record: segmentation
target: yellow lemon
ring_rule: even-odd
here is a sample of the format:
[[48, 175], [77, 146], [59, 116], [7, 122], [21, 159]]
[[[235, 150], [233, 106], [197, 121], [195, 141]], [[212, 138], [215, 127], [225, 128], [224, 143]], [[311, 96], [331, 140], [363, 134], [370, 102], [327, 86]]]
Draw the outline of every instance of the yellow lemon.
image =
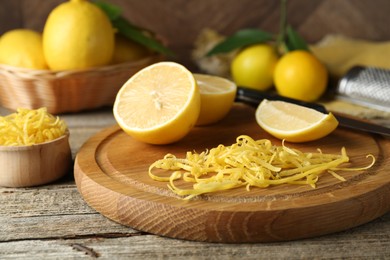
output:
[[273, 101], [263, 100], [257, 108], [255, 115], [257, 123], [267, 132], [280, 139], [284, 139], [291, 142], [305, 142], [319, 139], [329, 134], [338, 127], [338, 122], [332, 113], [324, 114], [313, 109], [282, 101]]
[[109, 64], [111, 61], [114, 49], [114, 30], [107, 16], [103, 11], [93, 4], [86, 0], [71, 0], [61, 4], [52, 10], [45, 24], [43, 34], [43, 48], [45, 57], [50, 68], [54, 70], [61, 70], [82, 69]]
[[147, 56], [151, 53], [147, 48], [135, 42], [120, 35], [116, 35], [115, 38], [115, 46], [113, 56], [112, 63], [115, 64], [126, 62], [135, 61], [143, 58]]
[[202, 74], [196, 74], [195, 72], [194, 76], [196, 80], [200, 90], [201, 100], [201, 107], [199, 117], [195, 125], [208, 125], [217, 122], [225, 117], [229, 112], [234, 102], [235, 97], [237, 89], [237, 87], [235, 83], [227, 79], [220, 77]]
[[323, 95], [326, 90], [328, 79], [328, 73], [326, 68], [314, 55], [309, 52], [300, 50], [296, 50], [288, 53], [281, 57], [275, 68], [274, 77], [274, 81], [277, 92], [281, 95], [287, 97], [309, 102], [317, 100]]
[[278, 56], [276, 51], [274, 47], [268, 44], [258, 44], [247, 47], [238, 53], [233, 59], [231, 65], [231, 73], [233, 79], [237, 85], [251, 88], [259, 90], [267, 90], [273, 86], [273, 74], [275, 66], [278, 60]]
[[6, 32], [0, 39], [0, 63], [18, 67], [28, 68], [35, 69], [48, 69], [47, 64], [44, 57], [42, 46], [42, 37], [41, 33], [28, 29], [16, 29]]
[[183, 66], [174, 62], [159, 62], [142, 69], [129, 79], [122, 87], [118, 93], [113, 108], [114, 117], [121, 128], [128, 134], [134, 138], [147, 143], [156, 144], [167, 144], [175, 142], [187, 135], [194, 126], [198, 118], [201, 104], [200, 97], [200, 92], [193, 74]]

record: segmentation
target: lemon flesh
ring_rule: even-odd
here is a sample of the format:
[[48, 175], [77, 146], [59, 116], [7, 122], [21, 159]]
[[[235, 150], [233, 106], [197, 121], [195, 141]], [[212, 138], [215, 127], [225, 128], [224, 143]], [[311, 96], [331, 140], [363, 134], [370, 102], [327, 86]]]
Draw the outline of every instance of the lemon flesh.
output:
[[115, 119], [119, 125], [127, 134], [140, 141], [152, 144], [167, 144], [175, 142], [187, 135], [194, 126], [198, 118], [201, 104], [199, 89], [192, 73], [183, 66], [174, 62], [160, 62], [149, 66], [141, 70], [129, 79], [122, 87], [118, 93], [115, 101], [113, 110]]
[[110, 64], [114, 49], [114, 30], [106, 14], [96, 6], [88, 1], [84, 0], [72, 0], [61, 4], [52, 10], [45, 24], [43, 34], [43, 48], [46, 59], [49, 66], [52, 70], [60, 70], [83, 69]]
[[220, 77], [202, 74], [196, 74], [195, 72], [194, 76], [196, 80], [200, 90], [201, 102], [201, 107], [199, 116], [196, 125], [207, 125], [215, 123], [219, 121], [225, 117], [229, 112], [234, 102], [235, 97], [237, 89], [235, 83], [227, 79]]
[[26, 29], [17, 29], [6, 32], [0, 39], [0, 63], [9, 65], [19, 67], [34, 69], [48, 69], [47, 64], [44, 57], [42, 46], [42, 35], [38, 32], [32, 30]]
[[267, 132], [279, 139], [283, 139], [290, 142], [306, 142], [316, 140], [326, 136], [336, 129], [339, 123], [332, 113], [324, 114], [313, 109], [282, 101], [273, 101], [263, 100], [257, 108], [255, 115], [257, 123]]

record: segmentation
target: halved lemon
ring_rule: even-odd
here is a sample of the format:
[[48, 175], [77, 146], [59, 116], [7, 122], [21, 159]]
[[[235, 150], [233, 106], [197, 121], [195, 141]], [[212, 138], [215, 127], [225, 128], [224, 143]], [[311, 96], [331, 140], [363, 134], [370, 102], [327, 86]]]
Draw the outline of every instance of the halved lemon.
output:
[[200, 92], [193, 74], [183, 66], [174, 62], [160, 62], [142, 69], [129, 79], [122, 87], [117, 94], [113, 109], [114, 117], [121, 128], [128, 134], [136, 139], [147, 143], [156, 144], [166, 144], [175, 142], [186, 136], [194, 126], [198, 118], [200, 109]]
[[290, 142], [304, 142], [316, 140], [326, 136], [338, 127], [338, 122], [332, 113], [326, 114], [317, 111], [313, 109], [291, 103], [280, 101], [275, 101], [263, 100], [257, 108], [255, 115], [257, 123], [267, 132], [279, 139], [283, 139]]
[[201, 105], [200, 114], [198, 119], [195, 125], [207, 125], [215, 123], [219, 121], [225, 117], [229, 112], [234, 102], [235, 97], [237, 89], [237, 87], [235, 83], [227, 79], [221, 77], [209, 75], [195, 73], [194, 76], [196, 80], [200, 90], [201, 100]]

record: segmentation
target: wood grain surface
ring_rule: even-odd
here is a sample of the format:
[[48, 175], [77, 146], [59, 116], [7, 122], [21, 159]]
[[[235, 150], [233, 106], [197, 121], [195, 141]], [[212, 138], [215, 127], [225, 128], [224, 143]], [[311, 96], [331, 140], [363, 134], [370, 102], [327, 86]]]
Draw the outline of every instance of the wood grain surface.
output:
[[[73, 178], [73, 173], [71, 170], [65, 177], [51, 184], [36, 187], [24, 188], [0, 188], [0, 223], [2, 227], [0, 231], [0, 259], [92, 259], [85, 251], [73, 249], [73, 245], [77, 244], [92, 250], [99, 255], [99, 259], [244, 259], [387, 259], [390, 254], [390, 212], [366, 224], [340, 232], [313, 238], [291, 241], [267, 243], [240, 243], [234, 244], [185, 241], [158, 236], [149, 233], [138, 231], [110, 220], [90, 207], [79, 193]], [[75, 156], [84, 142], [94, 135], [115, 124], [111, 108], [103, 109], [74, 114], [62, 115], [70, 129], [70, 143], [73, 156]], [[390, 127], [390, 119], [383, 118], [374, 121]], [[1, 115], [7, 114], [7, 110], [0, 107]]]
[[42, 143], [26, 146], [0, 146], [0, 166], [8, 171], [0, 171], [0, 186], [9, 187], [27, 187], [36, 186], [52, 182], [60, 178], [70, 171], [73, 163], [69, 143], [69, 135], [68, 133], [56, 139]]
[[315, 142], [289, 146], [306, 151], [315, 151], [318, 147], [325, 153], [339, 153], [342, 146], [346, 147], [351, 162], [350, 167], [359, 167], [371, 163], [365, 156], [370, 153], [376, 157], [376, 163], [370, 170], [355, 172], [342, 172], [347, 182], [341, 182], [330, 175], [322, 175], [315, 190], [308, 186], [285, 185], [263, 189], [254, 188], [249, 192], [242, 188], [202, 196], [192, 201], [184, 201], [173, 195], [164, 183], [153, 181], [147, 174], [149, 165], [167, 153], [172, 153], [180, 157], [190, 150], [202, 151], [220, 144], [229, 145], [233, 143], [238, 135], [246, 134], [256, 139], [267, 138], [280, 145], [280, 141], [263, 132], [255, 122], [253, 109], [242, 104], [235, 104], [230, 114], [221, 122], [212, 126], [195, 128], [185, 139], [172, 145], [156, 146], [141, 143], [124, 134], [117, 126], [110, 127], [99, 133], [85, 143], [76, 157], [74, 173], [79, 192], [89, 205], [110, 219], [138, 230], [168, 237], [199, 241], [234, 243], [239, 242], [263, 242], [292, 240], [322, 235], [348, 229], [370, 221], [390, 211], [390, 181], [387, 175], [390, 168], [389, 156], [390, 140], [376, 136], [355, 132], [340, 128], [327, 137]]
[[[259, 28], [272, 32], [277, 32], [279, 28], [279, 20], [280, 8], [279, 1], [259, 0], [213, 0], [209, 1], [187, 0], [171, 0], [167, 1], [153, 0], [142, 1], [134, 0], [106, 0], [109, 2], [121, 6], [125, 17], [136, 25], [152, 30], [162, 36], [176, 53], [175, 59], [190, 67], [196, 68], [191, 59], [191, 53], [195, 39], [204, 28], [211, 28], [225, 35], [229, 35], [243, 28]], [[292, 26], [310, 43], [316, 42], [328, 34], [339, 34], [377, 41], [390, 39], [390, 28], [388, 24], [388, 13], [390, 9], [390, 0], [345, 0], [341, 1], [327, 0], [308, 1], [304, 0], [288, 1], [288, 19]], [[29, 28], [42, 31], [45, 22], [50, 11], [65, 0], [0, 0], [0, 34], [15, 28]]]

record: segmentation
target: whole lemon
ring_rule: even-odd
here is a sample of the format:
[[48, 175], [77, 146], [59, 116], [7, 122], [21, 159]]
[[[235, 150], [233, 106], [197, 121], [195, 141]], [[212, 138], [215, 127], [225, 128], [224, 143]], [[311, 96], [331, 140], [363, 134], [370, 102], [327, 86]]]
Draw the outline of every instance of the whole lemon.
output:
[[276, 51], [274, 47], [268, 44], [257, 44], [245, 48], [236, 55], [233, 59], [231, 65], [231, 72], [233, 79], [237, 85], [251, 88], [259, 90], [266, 90], [272, 87], [273, 83], [273, 76], [274, 68], [278, 60], [278, 56]]
[[19, 67], [35, 69], [48, 69], [47, 64], [44, 57], [42, 46], [42, 37], [41, 33], [28, 29], [15, 29], [5, 33], [0, 39], [0, 63], [14, 66]]
[[93, 4], [86, 0], [71, 0], [61, 4], [51, 11], [44, 27], [43, 36], [43, 48], [45, 57], [50, 68], [54, 70], [59, 70], [82, 69], [110, 64], [114, 49], [114, 30], [107, 16], [103, 11]]
[[328, 73], [326, 68], [311, 52], [300, 50], [296, 50], [288, 53], [281, 57], [275, 68], [274, 77], [274, 81], [277, 92], [281, 95], [287, 97], [309, 102], [317, 100], [323, 95], [326, 90], [328, 79]]
[[115, 37], [115, 45], [113, 57], [112, 62], [114, 64], [125, 62], [135, 61], [143, 58], [149, 55], [150, 51], [145, 47], [139, 44], [138, 43], [118, 34]]

